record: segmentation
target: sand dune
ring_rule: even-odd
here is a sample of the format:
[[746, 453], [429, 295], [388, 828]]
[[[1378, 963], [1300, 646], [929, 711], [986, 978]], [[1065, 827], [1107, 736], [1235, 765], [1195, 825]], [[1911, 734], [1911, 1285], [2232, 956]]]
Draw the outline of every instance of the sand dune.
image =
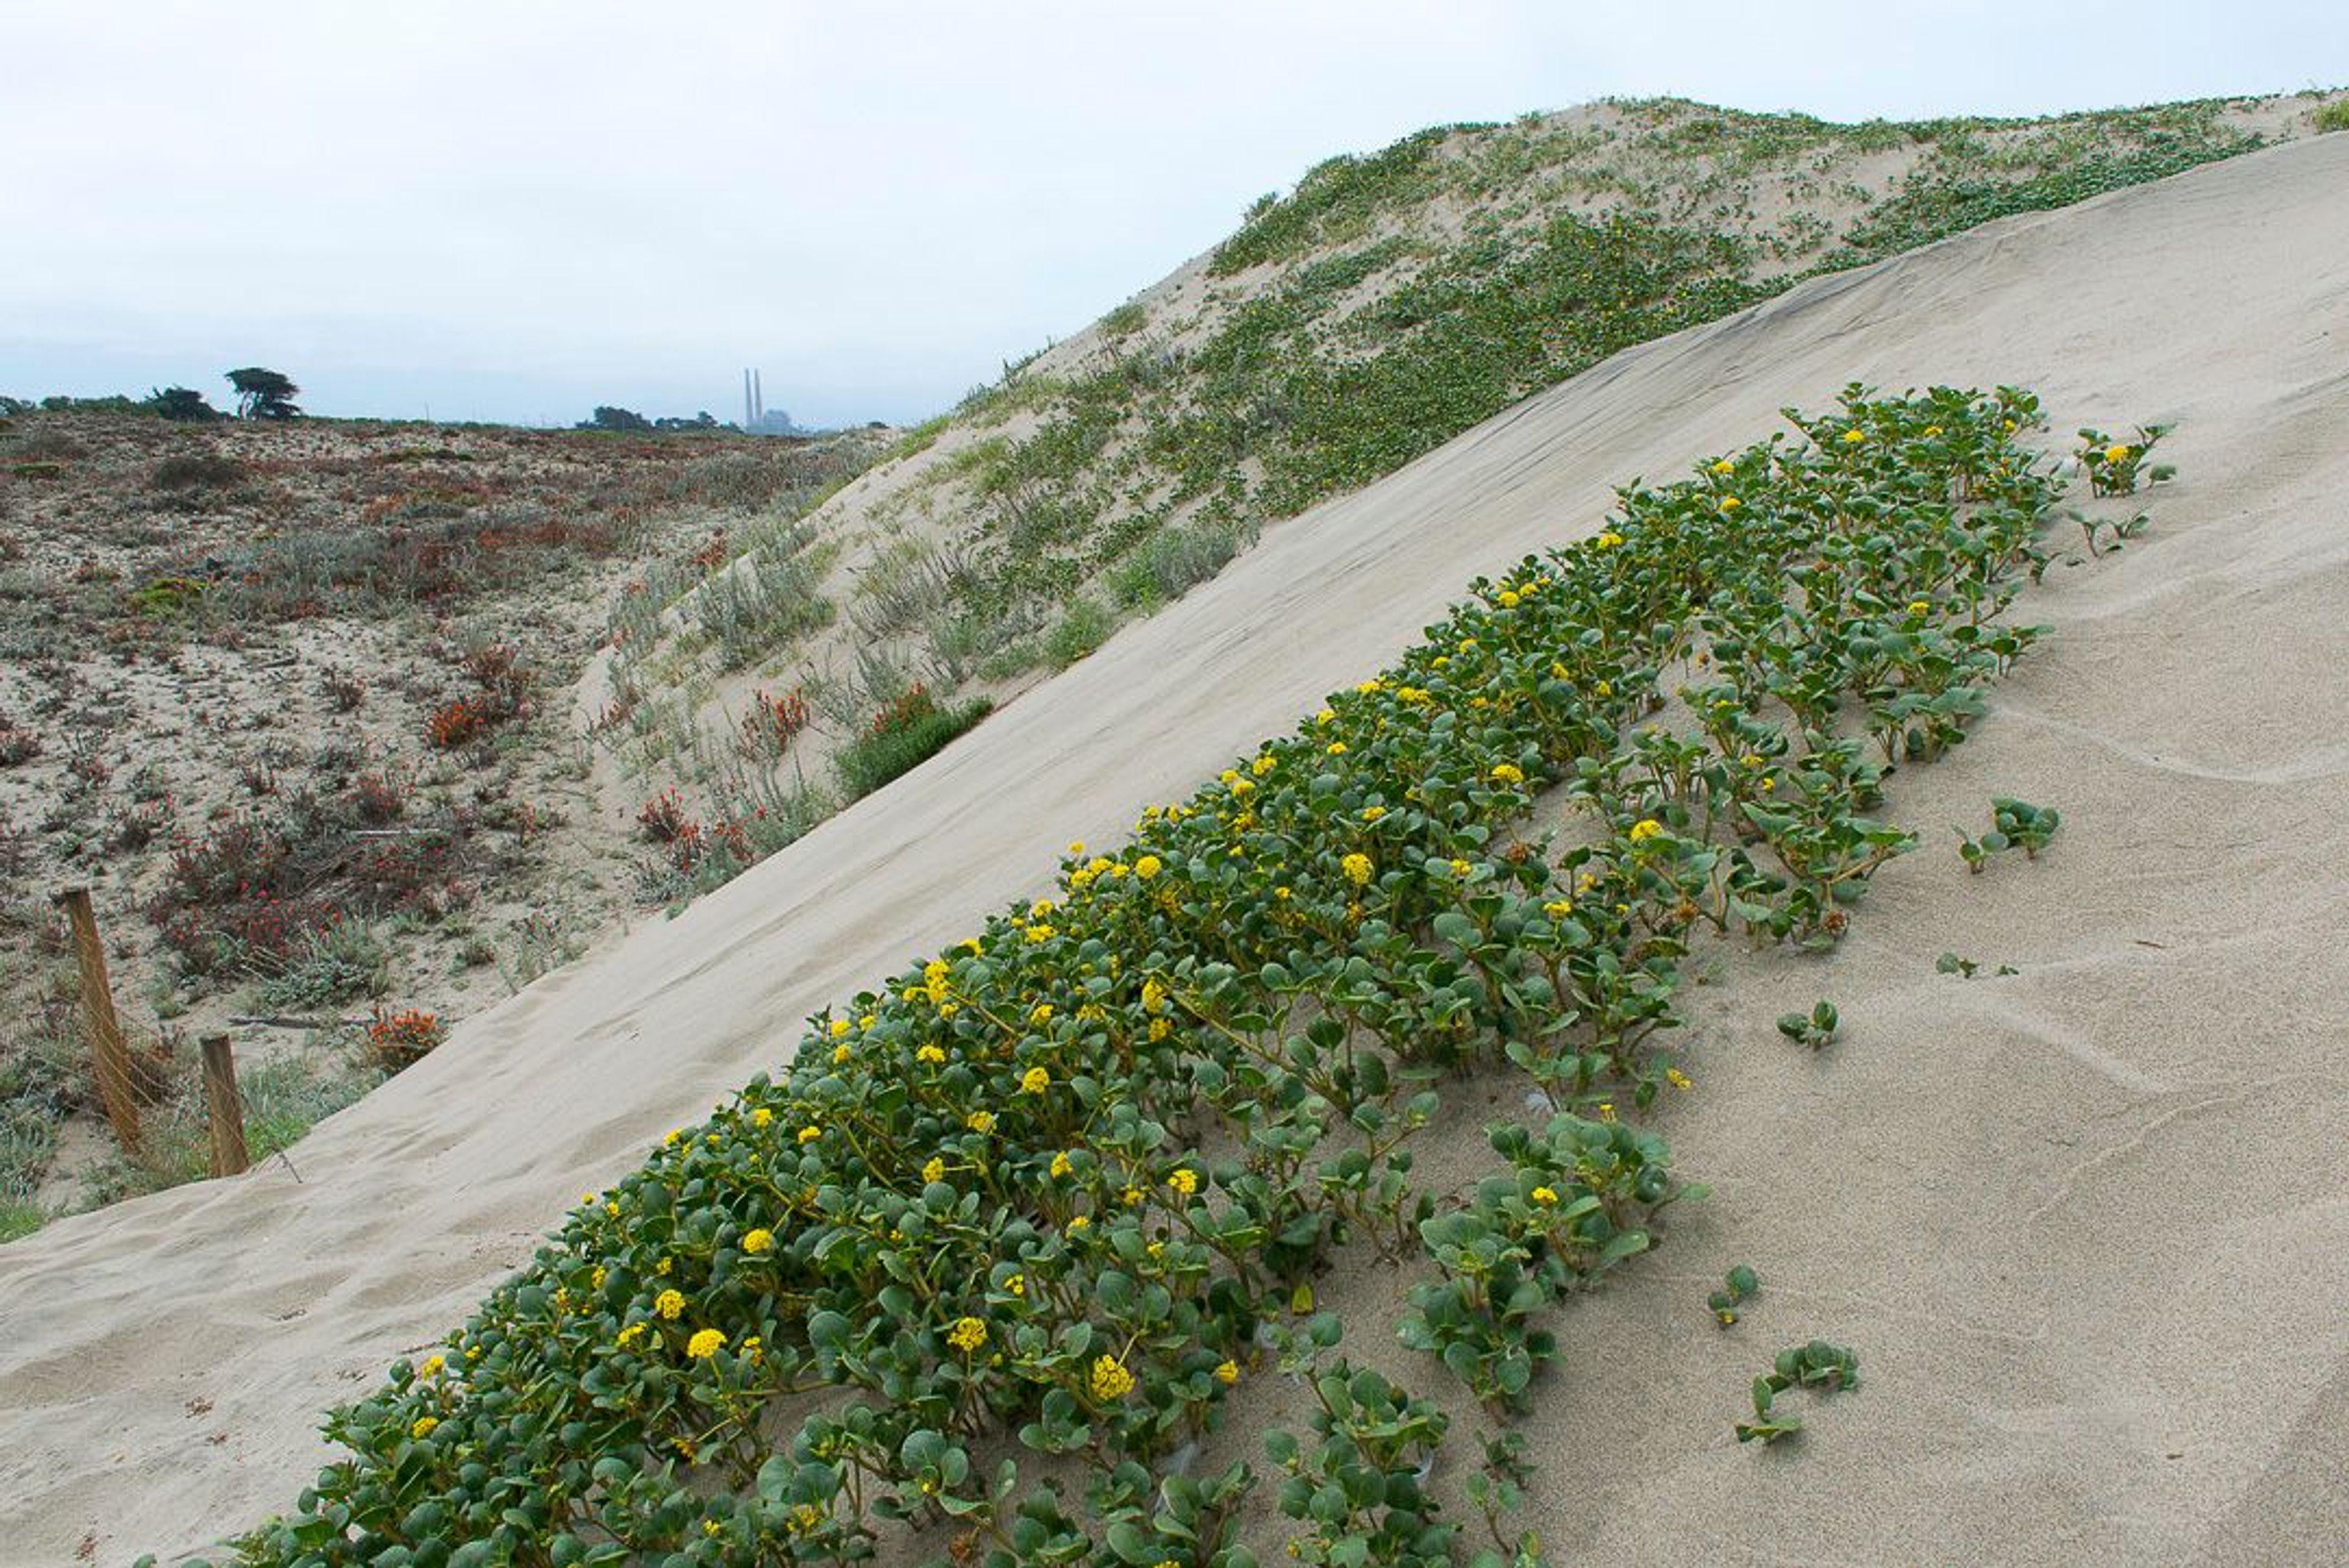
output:
[[[1064, 840], [1112, 841], [1144, 801], [1168, 799], [1401, 648], [1477, 572], [1597, 526], [1613, 485], [1764, 434], [1783, 404], [1824, 405], [1844, 383], [2030, 385], [2058, 428], [2174, 419], [2181, 482], [2155, 494], [2151, 532], [2115, 559], [2052, 570], [2023, 612], [2056, 634], [1993, 694], [1992, 717], [1951, 761], [1901, 779], [1894, 815], [1926, 832], [1925, 849], [1885, 871], [1847, 946], [1825, 963], [1723, 957], [1722, 984], [1691, 993], [1692, 1093], [1664, 1121], [1682, 1171], [1717, 1188], [1655, 1260], [1566, 1313], [1567, 1357], [1531, 1423], [1543, 1493], [1531, 1517], [1560, 1562], [2315, 1563], [2349, 1556], [2349, 135], [2266, 151], [2066, 211], [2012, 220], [1637, 350], [1499, 417], [1372, 489], [1279, 526], [1223, 577], [1017, 703], [947, 753], [704, 902], [475, 1019], [422, 1065], [326, 1124], [284, 1164], [61, 1222], [0, 1252], [0, 1563], [45, 1564], [192, 1547], [286, 1505], [322, 1458], [316, 1416], [451, 1326], [576, 1196], [767, 1064], [806, 1012], [964, 933], [1001, 897], [1043, 885]], [[1819, 1334], [1859, 1349], [1868, 1387], [1820, 1410], [1804, 1443], [1756, 1453], [1730, 1439], [1745, 1381], [1776, 1345]], [[2042, 861], [1966, 876], [1943, 824], [1978, 822], [1992, 792], [2060, 806], [2065, 832]], [[1768, 1295], [1739, 1331], [1719, 1334], [1702, 1311], [1703, 1282], [1741, 1259], [1762, 1269]], [[1845, 1038], [1818, 1057], [1778, 1039], [1769, 1020], [1826, 994], [1842, 1006]], [[1962, 980], [1933, 971], [1945, 948], [2021, 973]]]

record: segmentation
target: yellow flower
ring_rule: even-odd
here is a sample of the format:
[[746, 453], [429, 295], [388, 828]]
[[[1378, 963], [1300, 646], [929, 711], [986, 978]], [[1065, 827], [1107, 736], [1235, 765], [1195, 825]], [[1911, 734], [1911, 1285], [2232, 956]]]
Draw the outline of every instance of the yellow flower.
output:
[[1463, 859], [1454, 858], [1449, 862], [1451, 871], [1455, 877], [1465, 880], [1472, 874], [1474, 868], [1470, 862]]
[[765, 1228], [756, 1228], [746, 1233], [741, 1242], [742, 1250], [747, 1253], [754, 1255], [764, 1253], [771, 1249], [774, 1240], [771, 1231]]
[[1725, 475], [1734, 471], [1735, 463], [1726, 457], [1719, 459], [1712, 465], [1712, 472], [1720, 475]]
[[869, 1031], [875, 1024], [877, 1019], [875, 1015], [868, 1014], [860, 1016], [858, 1020], [858, 1026], [860, 1030]]
[[1251, 765], [1252, 772], [1260, 778], [1270, 772], [1277, 766], [1278, 758], [1274, 754], [1266, 753], [1258, 756]]
[[1028, 925], [1025, 929], [1024, 934], [1026, 940], [1032, 944], [1039, 944], [1050, 940], [1056, 934], [1054, 928], [1049, 924], [1040, 923]]
[[1129, 1207], [1137, 1206], [1142, 1202], [1144, 1195], [1139, 1188], [1127, 1187], [1121, 1195], [1124, 1204]]
[[1841, 438], [1846, 445], [1856, 445], [1864, 442], [1867, 438], [1865, 432], [1856, 428], [1845, 431]]
[[1692, 1080], [1678, 1068], [1668, 1068], [1665, 1075], [1668, 1081], [1674, 1089], [1686, 1090], [1692, 1088]]
[[1121, 1399], [1133, 1389], [1134, 1378], [1117, 1357], [1104, 1354], [1092, 1364], [1090, 1378], [1091, 1392], [1097, 1401], [1106, 1402]]
[[1381, 820], [1386, 813], [1382, 806], [1375, 804], [1363, 808], [1361, 813], [1361, 820], [1373, 823]]
[[417, 1376], [420, 1378], [429, 1378], [438, 1375], [445, 1368], [445, 1359], [440, 1356], [436, 1354], [426, 1360], [417, 1368]]
[[1178, 1168], [1171, 1173], [1166, 1182], [1174, 1191], [1186, 1196], [1195, 1194], [1197, 1191], [1198, 1180], [1195, 1172], [1188, 1168]]
[[1333, 721], [1336, 716], [1333, 709], [1324, 707], [1318, 711], [1314, 721], [1319, 725], [1326, 725]]
[[967, 1355], [976, 1351], [985, 1345], [988, 1336], [986, 1324], [977, 1317], [965, 1315], [957, 1321], [947, 1336], [950, 1344]]
[[1086, 846], [1082, 841], [1074, 841], [1068, 845], [1067, 853], [1072, 856], [1077, 856], [1084, 853]]
[[1164, 1040], [1173, 1031], [1173, 1022], [1164, 1016], [1152, 1019], [1148, 1026], [1147, 1035], [1149, 1040], [1154, 1043]]
[[1227, 1359], [1218, 1365], [1215, 1371], [1215, 1377], [1227, 1386], [1236, 1384], [1240, 1376], [1240, 1369], [1235, 1361]]
[[1346, 855], [1341, 861], [1341, 870], [1347, 880], [1357, 886], [1367, 886], [1373, 875], [1373, 864], [1367, 855], [1357, 852]]
[[1547, 1185], [1540, 1185], [1534, 1188], [1529, 1195], [1531, 1202], [1537, 1205], [1546, 1206], [1555, 1206], [1558, 1201], [1558, 1196], [1555, 1191]]
[[608, 1217], [617, 1218], [621, 1212], [620, 1206], [616, 1201], [607, 1201], [605, 1205], [605, 1210]]
[[2120, 464], [2126, 461], [2130, 454], [2130, 448], [2122, 444], [2114, 444], [2106, 449], [2104, 456], [2106, 462], [2113, 464]]
[[1047, 1024], [1051, 1020], [1054, 1013], [1054, 1006], [1049, 1003], [1040, 1003], [1032, 1007], [1030, 1014], [1030, 1023], [1040, 1026]]
[[1347, 753], [1348, 748], [1343, 741], [1333, 741], [1327, 746], [1325, 749], [1327, 754], [1332, 756], [1341, 756]]
[[926, 1183], [935, 1183], [943, 1181], [946, 1172], [946, 1168], [942, 1158], [934, 1156], [922, 1167], [921, 1175]]
[[1600, 1102], [1598, 1108], [1600, 1121], [1607, 1123], [1614, 1123], [1617, 1119], [1617, 1114], [1614, 1105], [1610, 1102]]
[[797, 1134], [797, 1141], [802, 1145], [808, 1144], [820, 1139], [823, 1135], [821, 1127], [811, 1123], [800, 1129]]
[[1087, 1229], [1092, 1222], [1089, 1215], [1080, 1214], [1071, 1218], [1065, 1229], [1071, 1233]]
[[1743, 504], [1739, 498], [1733, 496], [1723, 498], [1720, 503], [1719, 510], [1724, 513], [1736, 510]]
[[1066, 1150], [1056, 1153], [1050, 1163], [1050, 1174], [1056, 1179], [1065, 1179], [1072, 1172], [1072, 1164]]
[[1237, 797], [1242, 797], [1253, 792], [1257, 788], [1252, 779], [1242, 778], [1236, 780], [1231, 787], [1231, 793]]
[[590, 1280], [591, 1289], [601, 1290], [605, 1284], [607, 1277], [607, 1272], [605, 1266], [599, 1264], [593, 1269]]
[[646, 1326], [641, 1322], [627, 1325], [616, 1337], [616, 1345], [623, 1348], [628, 1347], [646, 1333]]
[[1652, 819], [1644, 819], [1633, 825], [1628, 835], [1630, 841], [1638, 844], [1661, 835], [1664, 830], [1661, 824]]
[[1159, 857], [1146, 854], [1138, 859], [1133, 865], [1133, 874], [1144, 881], [1154, 879], [1164, 868]]
[[1496, 601], [1500, 608], [1506, 610], [1516, 608], [1520, 601], [1520, 597], [1515, 591], [1504, 590], [1496, 595]]
[[1357, 684], [1355, 690], [1361, 695], [1375, 695], [1384, 690], [1383, 682], [1376, 677]]
[[418, 1418], [410, 1427], [412, 1439], [420, 1440], [429, 1438], [440, 1424], [439, 1418], [429, 1414]]
[[682, 1129], [673, 1129], [665, 1135], [663, 1141], [664, 1147], [673, 1147], [680, 1141], [683, 1136]]
[[848, 1035], [853, 1026], [845, 1017], [834, 1017], [830, 1021], [829, 1029], [831, 1037], [836, 1039]]
[[1503, 762], [1495, 765], [1490, 775], [1495, 780], [1508, 784], [1522, 784], [1525, 780], [1525, 775], [1521, 769], [1511, 763]]
[[1924, 437], [1929, 438], [1938, 437], [1943, 433], [1942, 428], [1937, 424], [1926, 428], [1922, 433]]
[[1030, 1068], [1021, 1078], [1020, 1092], [1032, 1095], [1040, 1095], [1048, 1089], [1051, 1080], [1048, 1070], [1040, 1066]]
[[832, 1054], [832, 1059], [834, 1065], [844, 1065], [852, 1059], [854, 1053], [853, 1048], [844, 1044], [835, 1046]]
[[695, 1359], [707, 1359], [715, 1356], [727, 1344], [727, 1335], [714, 1328], [705, 1328], [693, 1335], [688, 1345], [688, 1356]]
[[1544, 913], [1555, 920], [1568, 917], [1572, 912], [1572, 906], [1569, 902], [1563, 900], [1547, 902], [1543, 906]]
[[990, 1133], [995, 1128], [997, 1119], [993, 1113], [984, 1110], [977, 1110], [966, 1118], [966, 1125], [969, 1130], [983, 1134]]
[[1609, 530], [1597, 535], [1594, 542], [1597, 547], [1602, 549], [1610, 549], [1621, 546], [1624, 542], [1624, 537], [1619, 532]]
[[1005, 1290], [1014, 1297], [1024, 1298], [1025, 1293], [1024, 1274], [1015, 1274], [1007, 1278], [1004, 1284]]
[[1145, 980], [1141, 994], [1141, 1004], [1145, 1012], [1153, 1014], [1163, 1012], [1166, 1008], [1169, 994], [1166, 988], [1154, 975]]
[[659, 1294], [656, 1300], [655, 1306], [659, 1316], [665, 1320], [674, 1320], [680, 1315], [686, 1304], [684, 1296], [676, 1289], [667, 1289]]

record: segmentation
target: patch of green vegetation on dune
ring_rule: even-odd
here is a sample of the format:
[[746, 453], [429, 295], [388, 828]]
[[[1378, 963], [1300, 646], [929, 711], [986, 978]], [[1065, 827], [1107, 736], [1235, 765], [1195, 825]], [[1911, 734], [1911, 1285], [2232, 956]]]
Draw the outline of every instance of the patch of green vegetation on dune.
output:
[[1163, 527], [1196, 518], [1243, 535], [1389, 473], [1525, 397], [1576, 375], [1624, 347], [1727, 315], [1817, 274], [1877, 261], [2005, 215], [2061, 206], [2259, 147], [2261, 137], [2230, 119], [2241, 100], [2210, 100], [2018, 121], [1965, 118], [1843, 125], [1796, 114], [1756, 114], [1663, 98], [1611, 103], [1580, 114], [1422, 130], [1372, 154], [1332, 158], [1309, 171], [1288, 196], [1264, 198], [1206, 263], [1216, 292], [1191, 325], [1125, 312], [1081, 375], [1016, 372], [965, 406], [984, 421], [1016, 408], [1039, 416], [1032, 430], [968, 449], [960, 462], [983, 614], [1030, 624], [1101, 573], [1117, 576]]

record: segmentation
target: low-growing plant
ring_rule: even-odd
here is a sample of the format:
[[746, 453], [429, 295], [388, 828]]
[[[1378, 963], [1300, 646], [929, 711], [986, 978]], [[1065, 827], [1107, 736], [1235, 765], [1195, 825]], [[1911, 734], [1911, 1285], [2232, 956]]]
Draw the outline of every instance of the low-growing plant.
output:
[[[1957, 975], [1961, 978], [1970, 980], [1982, 971], [1982, 965], [1977, 961], [1946, 950], [1936, 961], [1936, 969], [1938, 973]], [[2020, 972], [2011, 965], [2000, 964], [1994, 971], [1996, 976], [2014, 975]]]
[[1861, 1387], [1857, 1357], [1850, 1349], [1816, 1338], [1806, 1345], [1790, 1347], [1778, 1353], [1771, 1371], [1754, 1379], [1751, 1393], [1754, 1418], [1735, 1424], [1734, 1432], [1739, 1442], [1758, 1440], [1767, 1446], [1801, 1431], [1804, 1425], [1801, 1416], [1776, 1407], [1777, 1398], [1791, 1388], [1800, 1387], [1828, 1394]]
[[2152, 448], [2174, 428], [2161, 423], [2138, 427], [2134, 441], [2113, 438], [2094, 428], [2083, 428], [2078, 433], [2083, 443], [2076, 459], [2090, 480], [2092, 494], [2096, 496], [2128, 495], [2137, 492], [2141, 476], [2147, 485], [2158, 485], [2175, 478], [2175, 469], [2168, 465], [2144, 466]]
[[1976, 839], [1957, 829], [1960, 854], [1971, 873], [1979, 874], [1993, 856], [2012, 849], [2022, 848], [2027, 859], [2035, 859], [2039, 851], [2048, 846], [2060, 824], [2060, 812], [2054, 809], [2038, 807], [2013, 798], [1992, 798], [1991, 829]]
[[1569, 1291], [1586, 1286], [1616, 1264], [1650, 1248], [1655, 1214], [1689, 1191], [1671, 1181], [1663, 1141], [1613, 1120], [1593, 1121], [1561, 1114], [1539, 1136], [1516, 1124], [1493, 1129], [1489, 1142], [1509, 1166], [1509, 1174], [1483, 1180], [1464, 1206], [1423, 1222], [1419, 1233], [1442, 1282], [1414, 1287], [1398, 1331], [1404, 1345], [1435, 1354], [1487, 1406], [1498, 1411], [1523, 1411], [1535, 1372], [1558, 1353], [1554, 1335], [1532, 1326], [1537, 1316]]
[[1721, 1327], [1726, 1328], [1739, 1322], [1743, 1306], [1759, 1294], [1760, 1283], [1758, 1274], [1748, 1265], [1739, 1264], [1727, 1271], [1723, 1287], [1713, 1291], [1708, 1298], [1708, 1305]]
[[1839, 1026], [1839, 1013], [1831, 1001], [1822, 999], [1806, 1014], [1798, 1012], [1784, 1015], [1776, 1022], [1777, 1030], [1789, 1039], [1816, 1050], [1821, 1049], [1836, 1038]]
[[1425, 1473], [1450, 1422], [1432, 1402], [1410, 1397], [1372, 1369], [1357, 1369], [1342, 1358], [1309, 1382], [1318, 1407], [1309, 1418], [1314, 1440], [1308, 1444], [1278, 1428], [1265, 1434], [1265, 1451], [1286, 1474], [1278, 1491], [1279, 1511], [1306, 1528], [1288, 1541], [1288, 1554], [1296, 1562], [1331, 1568], [1454, 1568], [1456, 1526], [1442, 1521], [1440, 1503], [1424, 1487]]

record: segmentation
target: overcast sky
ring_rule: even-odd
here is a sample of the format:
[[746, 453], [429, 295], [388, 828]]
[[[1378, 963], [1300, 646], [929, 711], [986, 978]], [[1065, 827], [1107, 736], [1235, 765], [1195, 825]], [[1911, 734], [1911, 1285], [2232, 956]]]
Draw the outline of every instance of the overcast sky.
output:
[[2349, 3], [1961, 5], [1595, 3], [1250, 3], [922, 4], [552, 0], [0, 0], [0, 392], [96, 394], [181, 382], [225, 400], [221, 371], [256, 363], [292, 374], [314, 413], [572, 422], [597, 403], [739, 418], [740, 367], [761, 367], [768, 403], [811, 423], [915, 419], [939, 409], [1023, 353], [1071, 332], [1230, 232], [1246, 203], [1334, 152], [1371, 150], [1423, 125], [1565, 107], [1603, 95], [1674, 94], [1754, 109], [1798, 108], [1837, 119], [2032, 113], [2349, 82]]

